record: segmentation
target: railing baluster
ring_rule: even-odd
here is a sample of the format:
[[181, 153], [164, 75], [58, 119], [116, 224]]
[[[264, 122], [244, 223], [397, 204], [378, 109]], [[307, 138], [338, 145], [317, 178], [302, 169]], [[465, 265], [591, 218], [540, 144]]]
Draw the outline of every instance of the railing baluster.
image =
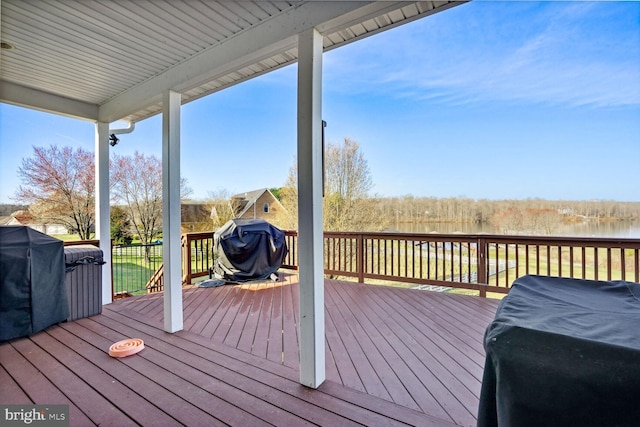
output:
[[519, 263], [520, 265], [519, 259], [520, 261], [519, 252], [519, 244], [516, 244], [514, 249], [515, 251], [515, 274], [516, 278], [520, 277], [519, 270]]
[[509, 279], [508, 281], [509, 275], [509, 243], [505, 244], [505, 288], [509, 288]]
[[571, 246], [569, 248], [569, 256], [570, 270], [570, 274], [569, 272], [570, 277], [574, 277], [574, 248], [575, 247]]
[[558, 256], [558, 276], [561, 277], [562, 277], [562, 246], [557, 246]]
[[462, 242], [459, 242], [458, 253], [458, 280], [459, 282], [463, 282], [462, 277], [462, 264], [463, 266], [462, 257]]
[[[452, 287], [479, 288], [481, 295], [488, 291], [507, 292], [513, 280], [523, 274], [556, 273], [560, 276], [577, 277], [583, 279], [605, 277], [609, 280], [615, 279], [640, 281], [640, 239], [573, 238], [532, 236], [472, 235], [445, 235], [390, 233], [350, 233], [326, 232], [324, 242], [326, 258], [325, 267], [335, 274], [357, 277], [362, 283], [366, 278], [398, 281], [419, 284], [429, 283]], [[211, 266], [212, 232], [186, 234], [183, 246], [183, 265], [185, 282], [207, 274]], [[112, 255], [127, 265], [144, 256], [144, 247], [128, 248], [114, 246]], [[297, 234], [288, 231], [285, 236], [289, 250], [283, 267], [297, 269]], [[115, 278], [124, 274], [121, 263], [113, 263], [114, 292], [126, 291], [123, 281]], [[145, 265], [149, 269], [158, 271], [158, 248], [154, 246], [150, 251], [151, 261]], [[607, 259], [600, 272], [599, 259], [601, 250], [606, 250]], [[130, 277], [142, 280], [142, 271], [130, 271]], [[161, 287], [162, 274], [153, 280]], [[515, 261], [515, 268], [510, 268], [511, 261]], [[563, 266], [568, 257], [569, 267]], [[472, 279], [474, 265], [476, 276]], [[504, 280], [499, 279], [503, 270]], [[477, 254], [472, 256], [473, 246]], [[593, 273], [587, 271], [593, 265]], [[468, 253], [463, 255], [463, 247]]]
[[431, 277], [431, 246], [429, 242], [426, 243], [427, 247], [427, 278], [430, 279]]
[[635, 282], [640, 282], [640, 249], [636, 248], [634, 251], [635, 255]]
[[[404, 239], [403, 241], [404, 249], [405, 261], [404, 265], [405, 271], [405, 276], [408, 277], [409, 277], [409, 267], [408, 260], [408, 240]], [[412, 278], [414, 276], [413, 272], [412, 274]]]
[[440, 243], [436, 241], [435, 244], [436, 245], [435, 248], [434, 253], [435, 251], [435, 280], [439, 280], [439, 260], [438, 243]]
[[499, 256], [500, 248], [499, 243], [495, 243], [495, 260], [494, 260], [496, 268], [495, 269], [495, 283], [498, 288], [500, 286], [499, 279]]

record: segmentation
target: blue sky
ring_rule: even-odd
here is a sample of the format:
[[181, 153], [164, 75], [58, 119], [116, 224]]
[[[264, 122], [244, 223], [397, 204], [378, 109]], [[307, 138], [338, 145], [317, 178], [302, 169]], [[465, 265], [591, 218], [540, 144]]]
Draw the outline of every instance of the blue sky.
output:
[[[324, 54], [323, 115], [328, 124], [326, 137], [335, 144], [347, 136], [358, 141], [370, 168], [374, 185], [371, 195], [452, 197], [463, 196], [477, 199], [534, 198], [582, 200], [600, 199], [640, 201], [640, 2], [503, 2], [475, 1]], [[192, 197], [203, 200], [212, 192], [225, 190], [232, 194], [260, 188], [284, 185], [296, 151], [296, 68], [295, 64], [182, 106], [182, 173], [194, 191]], [[9, 203], [19, 183], [15, 173], [22, 159], [31, 156], [34, 146], [60, 145], [93, 149], [94, 125], [90, 123], [0, 104], [0, 203]], [[121, 136], [121, 143], [111, 150], [124, 156], [137, 151], [161, 157], [161, 118], [156, 116], [137, 124], [134, 133]]]

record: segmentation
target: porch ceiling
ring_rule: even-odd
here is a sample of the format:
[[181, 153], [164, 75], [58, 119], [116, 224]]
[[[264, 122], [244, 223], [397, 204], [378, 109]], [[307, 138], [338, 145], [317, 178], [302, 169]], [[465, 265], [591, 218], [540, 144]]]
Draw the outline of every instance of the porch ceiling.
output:
[[1, 41], [14, 47], [0, 50], [0, 101], [79, 118], [109, 122], [120, 120], [135, 122], [161, 112], [161, 93], [169, 89], [181, 92], [183, 104], [251, 78], [297, 61], [297, 33], [314, 26], [323, 34], [325, 51], [451, 7], [461, 2], [443, 1], [401, 2], [389, 1], [243, 1], [237, 2], [200, 0], [178, 1], [160, 0], [1, 0]]

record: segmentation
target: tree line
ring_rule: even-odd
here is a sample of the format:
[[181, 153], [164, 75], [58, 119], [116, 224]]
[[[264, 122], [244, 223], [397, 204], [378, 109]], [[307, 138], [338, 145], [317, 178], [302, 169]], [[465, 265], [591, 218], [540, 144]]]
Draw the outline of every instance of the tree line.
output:
[[[503, 233], [515, 234], [524, 232], [536, 234], [550, 234], [562, 223], [573, 221], [611, 221], [640, 219], [640, 202], [542, 200], [544, 199], [499, 200], [456, 198], [414, 197], [410, 195], [398, 197], [378, 197], [369, 195], [374, 183], [367, 161], [357, 141], [346, 137], [341, 143], [328, 142], [325, 148], [325, 161], [323, 211], [325, 231], [381, 231], [405, 223], [449, 222], [454, 223], [491, 223]], [[64, 225], [83, 239], [91, 238], [95, 220], [94, 194], [95, 190], [94, 155], [82, 149], [60, 148], [52, 146], [43, 148], [34, 147], [34, 156], [23, 159], [17, 173], [23, 182], [16, 192], [15, 201], [29, 205], [30, 212], [38, 219]], [[153, 242], [162, 232], [162, 165], [159, 159], [136, 152], [133, 156], [113, 156], [110, 162], [111, 201], [112, 205], [111, 226], [112, 238], [124, 243], [131, 240], [134, 233], [144, 245]], [[276, 226], [285, 229], [296, 229], [298, 221], [297, 190], [297, 167], [294, 161], [284, 186], [270, 189], [286, 209], [273, 221]], [[205, 202], [215, 218], [203, 219], [203, 226], [215, 229], [234, 216], [227, 190], [219, 190]], [[183, 178], [181, 182], [181, 195], [184, 201], [191, 191]]]
[[597, 220], [634, 220], [640, 218], [640, 202], [623, 202], [607, 200], [577, 201], [569, 200], [521, 199], [492, 200], [486, 199], [421, 197], [406, 196], [400, 197], [378, 199], [381, 212], [386, 216], [392, 218], [396, 221], [408, 223], [417, 222], [451, 222], [488, 223], [496, 214], [516, 208], [523, 210], [553, 211], [570, 220], [586, 219]]

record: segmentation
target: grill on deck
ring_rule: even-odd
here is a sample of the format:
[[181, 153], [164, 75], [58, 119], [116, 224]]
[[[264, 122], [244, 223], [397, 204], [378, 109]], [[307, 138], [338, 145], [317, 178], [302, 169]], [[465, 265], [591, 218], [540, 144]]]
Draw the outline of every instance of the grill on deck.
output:
[[25, 226], [1, 226], [0, 231], [0, 341], [31, 335], [52, 325], [67, 320], [68, 310], [65, 281], [64, 247], [62, 241], [54, 238]]

